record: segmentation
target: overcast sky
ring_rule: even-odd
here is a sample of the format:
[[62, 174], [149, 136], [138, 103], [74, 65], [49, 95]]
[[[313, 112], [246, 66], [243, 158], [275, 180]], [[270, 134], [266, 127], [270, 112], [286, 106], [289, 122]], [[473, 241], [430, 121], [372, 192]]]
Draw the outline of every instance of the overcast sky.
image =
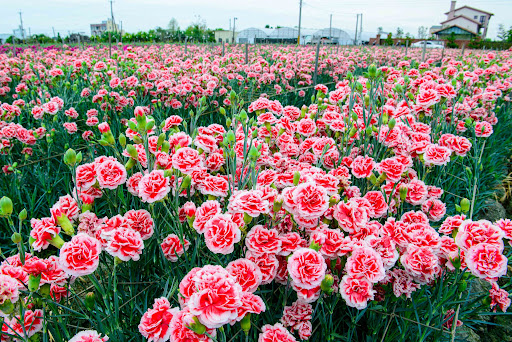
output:
[[[236, 28], [274, 26], [278, 25], [294, 27], [298, 25], [299, 0], [178, 0], [114, 0], [113, 7], [116, 22], [122, 21], [124, 31], [133, 32], [154, 28], [158, 26], [166, 27], [171, 18], [176, 18], [180, 27], [184, 28], [194, 21], [200, 16], [210, 28], [229, 28], [229, 18], [237, 17]], [[329, 14], [333, 15], [332, 26], [351, 32], [355, 30], [357, 13], [363, 13], [363, 31], [374, 37], [379, 26], [387, 32], [396, 32], [397, 27], [403, 28], [405, 33], [417, 35], [419, 26], [428, 26], [437, 25], [447, 17], [443, 14], [450, 9], [450, 0], [303, 0], [302, 27], [319, 29], [329, 27]], [[90, 33], [89, 23], [98, 23], [110, 16], [110, 0], [0, 0], [0, 11], [2, 15], [0, 22], [0, 33], [10, 33], [19, 26], [19, 11], [22, 11], [24, 27], [32, 33], [42, 33], [52, 36], [52, 26], [58, 32], [67, 35], [68, 31]], [[512, 26], [512, 0], [458, 0], [457, 7], [465, 5], [481, 9], [495, 14], [490, 21], [488, 37], [496, 38], [499, 23], [508, 27]]]

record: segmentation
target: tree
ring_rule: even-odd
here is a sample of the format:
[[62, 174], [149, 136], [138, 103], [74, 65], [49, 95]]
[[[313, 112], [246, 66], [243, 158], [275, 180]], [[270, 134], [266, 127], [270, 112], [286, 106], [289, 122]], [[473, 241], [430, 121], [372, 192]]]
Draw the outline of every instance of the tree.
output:
[[385, 40], [385, 45], [392, 46], [393, 44], [392, 33], [388, 33], [387, 38]]
[[454, 32], [451, 32], [450, 36], [447, 39], [448, 42], [447, 45], [448, 48], [458, 48], [458, 46], [455, 42], [456, 38], [456, 36]]
[[512, 42], [512, 26], [507, 30], [503, 24], [500, 24], [499, 27], [497, 36], [501, 41], [508, 42]]
[[396, 38], [402, 38], [404, 32], [402, 28], [398, 27], [397, 26], [396, 34]]
[[381, 35], [383, 32], [383, 28], [382, 27], [378, 27], [378, 33], [376, 34]]
[[174, 34], [179, 30], [179, 26], [177, 20], [174, 18], [173, 18], [169, 21], [168, 25], [168, 29], [170, 34]]
[[427, 30], [428, 28], [424, 26], [420, 26], [418, 29], [418, 39], [425, 39], [427, 36]]

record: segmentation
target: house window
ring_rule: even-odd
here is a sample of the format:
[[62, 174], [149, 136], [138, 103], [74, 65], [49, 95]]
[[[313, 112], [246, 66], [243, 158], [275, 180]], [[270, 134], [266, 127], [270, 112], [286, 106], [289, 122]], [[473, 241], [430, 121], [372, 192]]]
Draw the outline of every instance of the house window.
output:
[[474, 16], [474, 19], [478, 19], [478, 16]]
[[480, 16], [480, 22], [483, 23], [485, 22], [485, 16]]

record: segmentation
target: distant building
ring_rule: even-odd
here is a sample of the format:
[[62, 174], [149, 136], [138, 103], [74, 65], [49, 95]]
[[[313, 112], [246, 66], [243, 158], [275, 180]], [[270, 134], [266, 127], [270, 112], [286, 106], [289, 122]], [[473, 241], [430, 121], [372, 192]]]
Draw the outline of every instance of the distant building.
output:
[[445, 39], [454, 33], [458, 39], [470, 39], [478, 36], [484, 39], [486, 36], [490, 18], [494, 14], [468, 6], [463, 6], [456, 9], [456, 1], [451, 1], [450, 11], [444, 14], [447, 15], [447, 19], [441, 23], [441, 28], [431, 32], [439, 39]]
[[[257, 43], [292, 44], [297, 44], [298, 36], [299, 34], [298, 29], [289, 27], [281, 27], [273, 29], [267, 28], [256, 28], [252, 27], [240, 31], [236, 40], [237, 43], [247, 43], [252, 44]], [[346, 32], [338, 28], [331, 27], [333, 28], [325, 28], [320, 30], [303, 28], [301, 30], [300, 44], [304, 45], [309, 44], [317, 44], [319, 41], [325, 44], [334, 44], [345, 45], [350, 44], [354, 41]]]
[[214, 33], [215, 37], [215, 41], [218, 43], [233, 43], [237, 39], [239, 32], [234, 31], [234, 39], [233, 36], [233, 31], [231, 30], [216, 30]]
[[11, 33], [0, 34], [0, 43], [3, 44], [12, 36], [13, 36], [18, 39], [22, 39], [27, 38], [27, 36], [25, 30], [23, 30], [23, 34], [20, 28], [13, 30], [13, 32]]
[[106, 32], [118, 32], [120, 31], [117, 24], [111, 21], [113, 20], [109, 19], [105, 20], [107, 21], [103, 21], [99, 24], [90, 24], [91, 36], [99, 36]]

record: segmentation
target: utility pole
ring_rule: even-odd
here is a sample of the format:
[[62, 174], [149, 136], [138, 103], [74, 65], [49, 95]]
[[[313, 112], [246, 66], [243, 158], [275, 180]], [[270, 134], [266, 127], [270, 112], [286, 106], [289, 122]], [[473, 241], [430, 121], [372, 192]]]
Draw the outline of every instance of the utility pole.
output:
[[233, 27], [232, 42], [234, 45], [235, 41], [235, 32], [236, 20], [239, 18], [235, 17], [234, 16], [233, 23]]
[[115, 26], [114, 16], [113, 11], [113, 0], [110, 0], [111, 14], [112, 25], [114, 32], [116, 31]]
[[363, 15], [361, 12], [360, 17], [360, 23], [359, 36], [362, 37], [362, 23]]
[[329, 41], [331, 44], [332, 36], [332, 14], [330, 14], [330, 20], [329, 35]]
[[19, 14], [20, 18], [20, 27], [21, 35], [23, 42], [25, 39], [24, 29], [23, 26], [22, 13], [20, 10]]
[[231, 17], [229, 20], [229, 30], [233, 29], [232, 28], [231, 23]]
[[53, 38], [56, 39], [56, 36], [54, 27], [52, 27], [53, 34]]
[[120, 41], [122, 45], [123, 28], [122, 21], [120, 21]]
[[300, 0], [299, 17], [298, 33], [298, 37], [297, 44], [300, 45], [301, 31], [301, 20], [302, 6], [303, 2], [304, 1]]
[[356, 25], [355, 36], [354, 41], [354, 45], [357, 45], [357, 38], [358, 28], [359, 18], [359, 14], [357, 14]]

